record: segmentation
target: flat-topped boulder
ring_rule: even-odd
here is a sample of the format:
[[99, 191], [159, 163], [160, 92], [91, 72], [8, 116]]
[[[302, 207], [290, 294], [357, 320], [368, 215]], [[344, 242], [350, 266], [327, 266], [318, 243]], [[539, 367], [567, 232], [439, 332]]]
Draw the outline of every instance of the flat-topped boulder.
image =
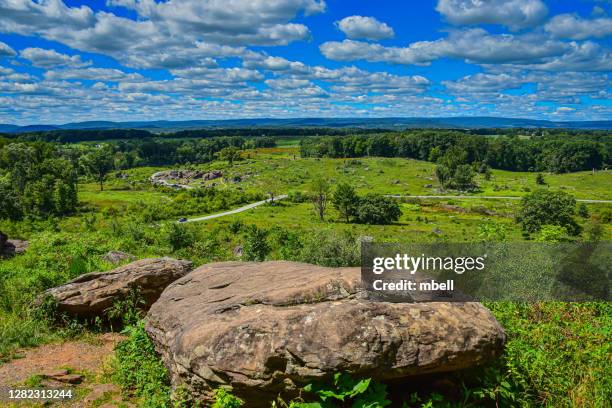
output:
[[58, 310], [75, 316], [84, 317], [99, 316], [116, 301], [123, 299], [128, 296], [131, 290], [137, 290], [143, 301], [142, 307], [145, 311], [155, 302], [166, 287], [171, 283], [184, 276], [192, 270], [193, 264], [189, 261], [166, 258], [153, 258], [139, 260], [122, 266], [107, 272], [94, 272], [82, 275], [66, 284], [45, 291], [42, 298], [52, 296], [57, 303]]
[[211, 391], [220, 386], [231, 386], [235, 394], [246, 401], [249, 407], [266, 407], [279, 393], [291, 397], [299, 387], [315, 380], [326, 378], [339, 371], [380, 380], [395, 380], [423, 374], [452, 371], [471, 367], [490, 361], [501, 352], [505, 338], [504, 332], [490, 312], [479, 303], [389, 303], [370, 301], [360, 286], [360, 268], [328, 268], [299, 263], [277, 261], [260, 263], [228, 262], [204, 265], [168, 286], [148, 313], [146, 329], [169, 370], [174, 385], [184, 385], [204, 401], [209, 400]]

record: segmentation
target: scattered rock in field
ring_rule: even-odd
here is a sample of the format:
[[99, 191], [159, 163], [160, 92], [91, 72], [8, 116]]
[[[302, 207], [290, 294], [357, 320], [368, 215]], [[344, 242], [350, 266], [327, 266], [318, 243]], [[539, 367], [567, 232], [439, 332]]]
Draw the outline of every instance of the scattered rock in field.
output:
[[213, 171], [203, 174], [202, 177], [205, 180], [213, 180], [219, 178], [221, 178], [223, 175], [222, 171], [218, 170], [213, 170]]
[[423, 186], [425, 187], [423, 188], [433, 188], [433, 185], [431, 184], [427, 184]]
[[102, 258], [102, 260], [112, 264], [117, 264], [127, 260], [132, 261], [136, 260], [136, 256], [120, 251], [109, 251], [109, 252], [105, 254]]
[[29, 245], [28, 241], [19, 240], [13, 239], [8, 239], [8, 236], [0, 231], [0, 257], [4, 257], [6, 258], [22, 254], [26, 251]]
[[390, 183], [392, 184], [396, 184], [394, 185], [400, 184], [400, 180], [394, 180]]
[[46, 372], [40, 375], [44, 378], [52, 378], [64, 376], [69, 374], [68, 370], [64, 369], [57, 369], [55, 370]]
[[[222, 177], [223, 175], [222, 171], [218, 170], [213, 170], [209, 172], [206, 172], [198, 170], [167, 170], [154, 173], [150, 178], [152, 183], [156, 185], [178, 188], [189, 188], [187, 185], [178, 183], [181, 179], [184, 183], [189, 183], [196, 179], [200, 179], [206, 181], [217, 179]], [[176, 181], [178, 182], [171, 182], [168, 180]]]
[[116, 301], [124, 298], [129, 294], [131, 289], [139, 289], [144, 304], [142, 306], [143, 310], [147, 310], [169, 284], [182, 277], [191, 271], [193, 264], [189, 261], [166, 258], [141, 259], [106, 272], [96, 272], [85, 274], [61, 286], [47, 290], [39, 300], [40, 303], [47, 296], [53, 297], [57, 303], [58, 311], [81, 317], [99, 316]]
[[436, 235], [443, 235], [443, 231], [438, 228], [435, 228], [431, 231]]
[[151, 308], [147, 316], [146, 329], [169, 370], [174, 386], [183, 385], [205, 402], [210, 400], [212, 390], [220, 386], [231, 386], [234, 394], [246, 401], [249, 407], [269, 407], [269, 402], [280, 393], [284, 398], [295, 396], [299, 387], [341, 371], [378, 380], [396, 380], [416, 375], [465, 369], [487, 362], [501, 353], [505, 339], [504, 332], [491, 313], [479, 303], [387, 303], [368, 300], [361, 288], [359, 268], [328, 268], [299, 263], [275, 261], [259, 263], [229, 262], [204, 265], [170, 285]]
[[49, 385], [80, 384], [84, 380], [84, 376], [79, 374], [69, 373], [68, 370], [63, 369], [60, 369], [41, 374], [41, 376], [45, 385]]

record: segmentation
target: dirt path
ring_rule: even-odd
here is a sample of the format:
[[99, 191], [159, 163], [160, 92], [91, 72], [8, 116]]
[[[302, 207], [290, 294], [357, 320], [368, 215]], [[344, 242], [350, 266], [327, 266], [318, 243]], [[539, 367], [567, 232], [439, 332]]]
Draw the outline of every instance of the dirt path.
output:
[[[130, 406], [121, 400], [120, 388], [113, 384], [98, 382], [107, 362], [112, 355], [114, 348], [124, 337], [116, 333], [107, 333], [100, 335], [92, 336], [82, 340], [43, 345], [38, 347], [24, 350], [19, 353], [24, 357], [4, 363], [0, 367], [0, 391], [5, 387], [24, 386], [24, 382], [36, 376], [66, 370], [82, 376], [82, 382], [75, 386], [75, 390], [79, 390], [79, 397], [73, 400], [62, 403], [57, 402], [54, 406], [75, 408], [97, 406], [103, 407]], [[9, 406], [33, 406], [30, 404], [14, 404]], [[2, 401], [0, 397], [0, 406], [4, 406]]]
[[33, 375], [41, 374], [63, 368], [69, 368], [77, 372], [89, 372], [94, 373], [98, 371], [106, 358], [111, 355], [116, 344], [122, 339], [121, 335], [114, 333], [107, 333], [93, 338], [88, 341], [76, 341], [43, 345], [39, 347], [24, 350], [21, 354], [25, 357], [7, 362], [0, 366], [0, 386], [8, 386], [22, 383]]

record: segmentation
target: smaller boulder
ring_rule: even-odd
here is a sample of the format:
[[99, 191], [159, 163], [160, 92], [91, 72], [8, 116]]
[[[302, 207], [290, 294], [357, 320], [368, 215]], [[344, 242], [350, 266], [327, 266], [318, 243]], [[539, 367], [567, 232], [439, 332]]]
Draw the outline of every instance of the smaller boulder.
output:
[[89, 317], [100, 316], [117, 301], [125, 298], [134, 289], [138, 289], [143, 301], [142, 309], [146, 311], [154, 303], [169, 284], [189, 273], [194, 266], [190, 261], [167, 258], [140, 259], [107, 272], [94, 272], [83, 275], [63, 285], [45, 291], [39, 302], [50, 296], [54, 298], [59, 312], [64, 312], [77, 317]]
[[112, 264], [118, 264], [122, 262], [127, 260], [131, 261], [135, 261], [136, 257], [133, 255], [120, 251], [110, 251], [102, 257], [102, 260]]
[[28, 241], [19, 240], [13, 239], [8, 239], [8, 236], [0, 231], [0, 257], [11, 257], [15, 255], [23, 254], [25, 252], [29, 245]]

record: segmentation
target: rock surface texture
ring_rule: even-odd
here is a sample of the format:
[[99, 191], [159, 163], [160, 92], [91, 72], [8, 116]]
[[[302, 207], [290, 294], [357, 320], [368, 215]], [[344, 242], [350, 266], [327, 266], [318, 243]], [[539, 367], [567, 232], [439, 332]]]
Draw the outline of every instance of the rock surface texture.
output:
[[58, 310], [72, 315], [84, 317], [99, 316], [117, 300], [125, 298], [133, 288], [138, 288], [141, 296], [145, 303], [141, 306], [146, 310], [157, 300], [162, 292], [169, 284], [182, 277], [192, 270], [192, 263], [188, 261], [165, 258], [141, 259], [107, 272], [96, 272], [85, 274], [63, 285], [45, 291], [43, 296], [52, 296], [57, 302]]
[[210, 391], [221, 385], [230, 385], [237, 396], [247, 401], [249, 407], [269, 407], [269, 402], [280, 393], [290, 397], [300, 386], [340, 371], [382, 380], [394, 380], [421, 374], [450, 371], [471, 367], [492, 359], [501, 352], [505, 338], [504, 332], [489, 311], [478, 303], [388, 303], [369, 301], [360, 287], [360, 268], [327, 268], [293, 262], [268, 262], [260, 263], [226, 262], [204, 265], [170, 285], [151, 308], [147, 316], [147, 329], [171, 374], [173, 385], [184, 384], [204, 400], [210, 398]]

